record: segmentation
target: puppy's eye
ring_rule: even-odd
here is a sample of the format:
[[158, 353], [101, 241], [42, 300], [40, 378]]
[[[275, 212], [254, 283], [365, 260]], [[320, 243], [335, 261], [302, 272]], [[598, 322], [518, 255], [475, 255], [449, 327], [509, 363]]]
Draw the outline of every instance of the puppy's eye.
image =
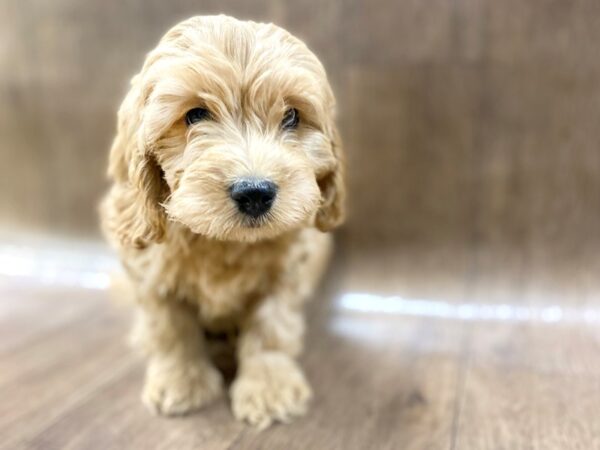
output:
[[210, 118], [210, 113], [207, 109], [203, 108], [195, 108], [188, 111], [185, 118], [188, 126], [196, 123], [200, 121], [206, 120]]
[[294, 108], [289, 108], [285, 113], [281, 125], [282, 129], [288, 130], [289, 129], [294, 129], [298, 126], [299, 122], [299, 118], [298, 111]]

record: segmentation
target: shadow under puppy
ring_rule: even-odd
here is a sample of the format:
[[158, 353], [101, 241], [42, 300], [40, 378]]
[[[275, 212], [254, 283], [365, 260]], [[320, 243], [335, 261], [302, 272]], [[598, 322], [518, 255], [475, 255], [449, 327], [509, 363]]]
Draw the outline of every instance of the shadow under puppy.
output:
[[312, 391], [295, 359], [301, 351], [304, 326], [302, 307], [325, 268], [330, 250], [330, 237], [326, 232], [343, 222], [343, 173], [342, 152], [334, 120], [335, 101], [322, 65], [301, 41], [275, 25], [241, 21], [224, 16], [190, 18], [171, 29], [148, 55], [140, 73], [136, 75], [118, 113], [118, 131], [110, 153], [109, 175], [114, 183], [101, 206], [103, 230], [119, 253], [135, 295], [138, 313], [133, 339], [144, 350], [148, 360], [143, 401], [153, 411], [171, 416], [199, 409], [221, 394], [224, 381], [208, 354], [205, 334], [235, 331], [238, 369], [230, 390], [233, 414], [239, 419], [264, 428], [275, 420], [286, 421], [305, 412]]

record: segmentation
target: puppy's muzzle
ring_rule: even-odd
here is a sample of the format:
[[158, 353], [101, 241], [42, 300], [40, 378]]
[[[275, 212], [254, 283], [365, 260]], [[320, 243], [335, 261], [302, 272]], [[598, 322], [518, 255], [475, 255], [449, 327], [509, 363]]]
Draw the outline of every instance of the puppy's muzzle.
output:
[[230, 191], [230, 196], [237, 205], [239, 211], [244, 214], [253, 218], [257, 218], [267, 213], [270, 209], [277, 195], [277, 185], [270, 181], [257, 179], [245, 179], [238, 181], [231, 186]]

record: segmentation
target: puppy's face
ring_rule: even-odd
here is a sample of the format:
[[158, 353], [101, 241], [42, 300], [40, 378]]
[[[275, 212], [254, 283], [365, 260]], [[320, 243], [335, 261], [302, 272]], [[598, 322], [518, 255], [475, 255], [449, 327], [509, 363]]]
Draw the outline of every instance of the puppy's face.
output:
[[[126, 115], [139, 114], [135, 148], [131, 152], [127, 177], [142, 191], [142, 202], [158, 202], [155, 211], [201, 235], [224, 240], [251, 241], [273, 237], [292, 229], [322, 223], [325, 229], [338, 200], [341, 172], [340, 152], [333, 120], [334, 100], [322, 66], [304, 44], [277, 27], [240, 21], [222, 17], [192, 19], [173, 28], [149, 56], [143, 70], [134, 80], [130, 99], [125, 101], [121, 111], [121, 119], [126, 122]], [[124, 123], [121, 128], [135, 128]]]

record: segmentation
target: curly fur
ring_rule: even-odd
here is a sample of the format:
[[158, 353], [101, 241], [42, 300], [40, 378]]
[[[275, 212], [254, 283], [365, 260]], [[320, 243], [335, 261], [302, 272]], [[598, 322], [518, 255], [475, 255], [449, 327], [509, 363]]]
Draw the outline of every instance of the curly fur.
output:
[[[238, 330], [237, 348], [238, 372], [229, 392], [235, 417], [264, 428], [275, 420], [286, 421], [305, 411], [311, 389], [294, 358], [301, 352], [304, 327], [302, 306], [324, 270], [330, 249], [329, 230], [342, 223], [344, 189], [342, 152], [334, 120], [334, 98], [322, 65], [303, 43], [275, 25], [241, 21], [225, 16], [191, 18], [171, 28], [147, 58], [140, 73], [136, 75], [118, 113], [118, 131], [110, 152], [109, 175], [114, 184], [100, 207], [105, 235], [118, 250], [133, 290], [139, 314], [133, 335], [136, 343], [145, 351], [148, 361], [143, 400], [153, 411], [164, 414], [182, 414], [200, 408], [221, 394], [223, 383], [208, 354], [205, 331]], [[269, 213], [257, 223], [248, 223], [230, 198], [228, 188], [235, 180], [249, 176], [267, 178], [279, 185], [278, 195]], [[283, 130], [280, 125], [285, 111], [292, 106], [298, 110], [302, 122], [296, 130]], [[196, 106], [210, 110], [210, 119], [187, 127], [185, 113]]]

